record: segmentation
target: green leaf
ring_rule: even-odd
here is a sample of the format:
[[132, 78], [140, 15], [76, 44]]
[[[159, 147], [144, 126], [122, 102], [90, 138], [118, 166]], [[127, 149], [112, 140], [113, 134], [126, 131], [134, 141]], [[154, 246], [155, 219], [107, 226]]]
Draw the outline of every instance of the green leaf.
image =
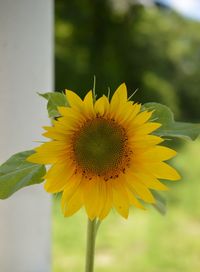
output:
[[36, 164], [26, 161], [27, 157], [34, 153], [34, 152], [35, 151], [31, 150], [30, 151], [26, 151], [15, 154], [12, 156], [4, 163], [0, 166], [0, 199], [5, 199], [12, 195], [13, 193], [22, 188], [26, 186], [27, 186], [40, 183], [43, 181], [43, 176], [45, 175], [46, 171], [45, 167], [42, 165]]
[[146, 109], [151, 110], [155, 109], [155, 111], [152, 116], [152, 120], [156, 120], [154, 121], [162, 124], [162, 126], [157, 130], [156, 130], [154, 134], [161, 136], [168, 137], [174, 137], [189, 140], [195, 140], [200, 134], [200, 124], [196, 123], [178, 122], [174, 120], [174, 116], [171, 110], [167, 106], [157, 103], [151, 102], [153, 103], [148, 103], [144, 104], [143, 108]]
[[153, 206], [160, 214], [165, 215], [167, 211], [166, 202], [165, 198], [160, 194], [154, 191], [153, 193], [152, 191], [152, 193], [156, 200], [156, 202], [157, 203], [153, 204]]
[[43, 97], [47, 100], [48, 100], [47, 106], [48, 114], [50, 118], [55, 118], [60, 116], [59, 111], [58, 113], [57, 107], [62, 106], [69, 106], [68, 102], [67, 101], [66, 97], [63, 93], [57, 92], [49, 92], [44, 94], [38, 93], [38, 94]]

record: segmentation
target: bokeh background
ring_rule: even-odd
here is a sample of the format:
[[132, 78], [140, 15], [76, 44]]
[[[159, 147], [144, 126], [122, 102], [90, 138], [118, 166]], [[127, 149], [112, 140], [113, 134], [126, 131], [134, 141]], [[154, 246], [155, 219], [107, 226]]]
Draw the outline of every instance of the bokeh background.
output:
[[[173, 111], [177, 120], [199, 122], [200, 116], [200, 1], [165, 0], [161, 1], [107, 0], [77, 0], [69, 1], [55, 0], [55, 85], [57, 91], [62, 91], [66, 88], [74, 90], [83, 97], [87, 91], [92, 88], [94, 75], [96, 76], [96, 91], [98, 95], [107, 94], [109, 87], [112, 93], [120, 83], [126, 82], [130, 95], [137, 89], [134, 99], [140, 102], [146, 102], [155, 101], [168, 105]], [[171, 190], [164, 194], [168, 201], [168, 213], [163, 217], [150, 206], [148, 212], [143, 212], [132, 209], [128, 221], [122, 219], [114, 212], [103, 222], [98, 233], [96, 255], [96, 272], [107, 272], [111, 271], [120, 272], [192, 272], [200, 271], [200, 165], [200, 140], [193, 142], [176, 142], [176, 148], [179, 152], [173, 163], [183, 176], [181, 182], [170, 182]], [[60, 208], [59, 195], [54, 198], [53, 213], [53, 272], [60, 272], [83, 271], [84, 261], [83, 257], [85, 245], [86, 217], [83, 210], [71, 218], [63, 218]]]

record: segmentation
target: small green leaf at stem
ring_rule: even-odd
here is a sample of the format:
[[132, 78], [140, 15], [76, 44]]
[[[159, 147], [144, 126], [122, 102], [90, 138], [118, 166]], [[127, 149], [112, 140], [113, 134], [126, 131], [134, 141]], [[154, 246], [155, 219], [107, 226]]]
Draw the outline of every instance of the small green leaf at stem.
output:
[[36, 164], [26, 161], [27, 157], [34, 153], [33, 149], [28, 151], [26, 151], [18, 153], [12, 156], [4, 163], [0, 166], [0, 199], [5, 199], [7, 198], [20, 189], [27, 186], [40, 183], [43, 182], [43, 176], [45, 175], [46, 171], [45, 167], [42, 165]]
[[156, 122], [161, 123], [162, 125], [159, 129], [154, 132], [154, 134], [165, 137], [171, 137], [180, 138], [186, 140], [195, 140], [200, 134], [200, 123], [196, 123], [178, 122], [174, 120], [174, 116], [172, 112], [169, 107], [166, 106], [161, 104], [152, 102], [153, 103], [147, 103], [143, 105], [143, 109], [148, 110], [155, 110], [152, 116], [152, 120]]
[[60, 116], [60, 113], [59, 113], [57, 108], [60, 106], [69, 106], [68, 102], [67, 101], [66, 95], [62, 93], [58, 92], [49, 92], [47, 93], [42, 93], [44, 94], [38, 93], [38, 94], [47, 100], [47, 106], [48, 114], [50, 118], [55, 118]]

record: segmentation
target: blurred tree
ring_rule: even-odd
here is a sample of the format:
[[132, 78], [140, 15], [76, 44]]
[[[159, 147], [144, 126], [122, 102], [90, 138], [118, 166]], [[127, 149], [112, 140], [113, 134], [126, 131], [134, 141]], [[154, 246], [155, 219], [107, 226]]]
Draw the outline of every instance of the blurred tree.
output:
[[122, 82], [126, 82], [131, 93], [138, 88], [136, 99], [142, 102], [153, 101], [164, 103], [171, 107], [175, 114], [179, 118], [198, 120], [200, 111], [200, 96], [199, 92], [200, 80], [200, 48], [199, 23], [187, 20], [169, 10], [156, 7], [146, 8], [140, 5], [124, 1], [92, 0], [82, 0], [66, 1], [56, 0], [56, 24], [55, 28], [56, 44], [56, 90], [62, 90], [67, 87], [79, 91], [82, 96], [90, 89], [93, 83], [93, 75], [97, 76], [97, 94], [107, 93], [108, 85], [112, 91]]

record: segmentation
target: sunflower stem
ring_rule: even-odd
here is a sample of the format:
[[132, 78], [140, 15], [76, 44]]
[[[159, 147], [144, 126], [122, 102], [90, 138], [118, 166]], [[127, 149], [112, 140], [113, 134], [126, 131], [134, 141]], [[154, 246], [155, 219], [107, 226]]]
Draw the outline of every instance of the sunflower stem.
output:
[[96, 238], [97, 228], [99, 225], [98, 223], [97, 225], [96, 219], [92, 220], [88, 219], [87, 234], [87, 242], [86, 255], [86, 259], [85, 272], [93, 272], [94, 266], [95, 246], [95, 242]]

